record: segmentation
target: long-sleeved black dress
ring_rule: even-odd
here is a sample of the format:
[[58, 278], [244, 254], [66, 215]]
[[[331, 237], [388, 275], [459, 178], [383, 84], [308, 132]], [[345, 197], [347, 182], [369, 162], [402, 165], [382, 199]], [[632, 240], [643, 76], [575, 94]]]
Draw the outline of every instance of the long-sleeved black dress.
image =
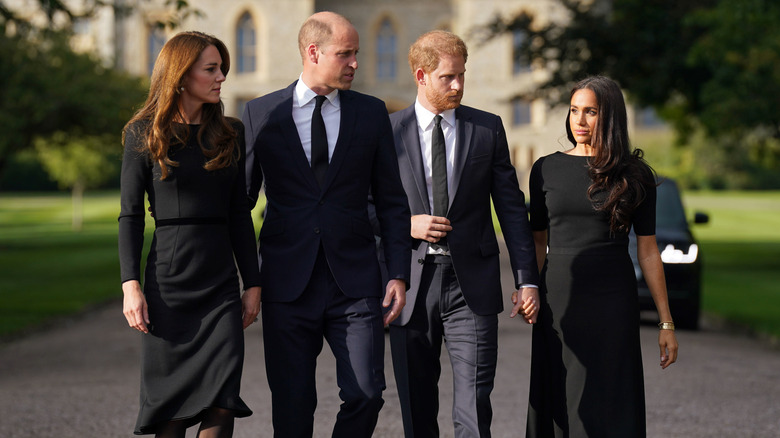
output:
[[232, 124], [237, 133], [237, 143], [242, 156], [236, 165], [213, 171], [203, 169], [206, 159], [196, 141], [199, 125], [190, 125], [187, 145], [171, 145], [168, 156], [179, 163], [164, 181], [160, 179], [160, 167], [137, 149], [145, 139], [140, 132], [145, 122], [137, 122], [127, 130], [121, 176], [121, 210], [119, 218], [119, 251], [122, 282], [139, 279], [146, 207], [143, 199], [148, 194], [156, 226], [145, 268], [143, 289], [148, 305], [151, 324], [150, 333], [142, 337], [142, 368], [140, 408], [135, 434], [153, 433], [161, 423], [173, 420], [184, 420], [190, 425], [199, 422], [206, 408], [215, 407], [234, 410], [237, 417], [249, 416], [252, 412], [239, 396], [244, 354], [239, 278], [236, 269], [238, 264], [245, 288], [259, 285], [259, 270], [254, 231], [245, 189], [243, 125], [235, 119]]
[[[533, 166], [530, 179], [530, 222], [533, 231], [548, 231], [548, 253], [542, 274], [540, 315], [533, 328], [531, 380], [527, 428], [527, 437], [645, 437], [645, 407], [636, 276], [629, 253], [627, 233], [610, 234], [608, 214], [595, 210], [586, 193], [591, 182], [587, 168], [587, 157], [557, 153], [539, 159]], [[655, 186], [646, 187], [645, 199], [634, 212], [633, 227], [637, 235], [655, 235]]]

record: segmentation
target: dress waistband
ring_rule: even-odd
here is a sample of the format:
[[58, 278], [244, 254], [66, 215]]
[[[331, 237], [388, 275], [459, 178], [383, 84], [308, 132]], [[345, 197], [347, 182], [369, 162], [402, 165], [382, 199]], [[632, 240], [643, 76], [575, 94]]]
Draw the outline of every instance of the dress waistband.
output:
[[591, 256], [623, 256], [628, 254], [626, 247], [616, 246], [603, 246], [599, 247], [593, 248], [569, 247], [548, 247], [548, 254], [553, 255]]
[[185, 217], [183, 218], [159, 219], [155, 219], [155, 227], [182, 225], [222, 225], [228, 223], [225, 217]]

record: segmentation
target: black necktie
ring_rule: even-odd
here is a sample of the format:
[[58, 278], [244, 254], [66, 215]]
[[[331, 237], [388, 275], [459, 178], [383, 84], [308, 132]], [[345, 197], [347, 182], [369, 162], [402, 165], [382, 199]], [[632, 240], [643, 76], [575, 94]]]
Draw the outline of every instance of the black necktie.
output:
[[[442, 115], [436, 115], [434, 119], [434, 126], [432, 134], [432, 183], [433, 205], [433, 216], [445, 217], [447, 212], [449, 201], [448, 194], [447, 177], [446, 151], [443, 131], [441, 125]], [[441, 247], [446, 248], [446, 236], [436, 244], [432, 244], [433, 248]]]
[[326, 96], [318, 95], [315, 98], [316, 102], [312, 117], [311, 132], [311, 166], [318, 182], [322, 186], [324, 182], [328, 166], [328, 144], [325, 124], [321, 113], [322, 103], [326, 100]]

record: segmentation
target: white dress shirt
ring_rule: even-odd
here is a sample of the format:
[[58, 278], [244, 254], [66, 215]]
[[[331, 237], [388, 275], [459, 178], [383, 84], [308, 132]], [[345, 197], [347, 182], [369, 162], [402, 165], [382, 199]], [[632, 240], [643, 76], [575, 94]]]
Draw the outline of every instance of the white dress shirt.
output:
[[[420, 141], [425, 179], [430, 211], [433, 212], [433, 195], [432, 186], [433, 182], [432, 159], [432, 135], [435, 124], [434, 119], [436, 115], [425, 108], [416, 99], [415, 106], [415, 113], [417, 120], [418, 134]], [[454, 164], [454, 152], [456, 147], [457, 139], [455, 124], [455, 109], [450, 109], [445, 111], [440, 114], [442, 116], [441, 127], [444, 135], [446, 159], [447, 175], [448, 196], [450, 201], [454, 195], [452, 191], [452, 176]], [[449, 255], [449, 251], [441, 248], [434, 248], [429, 245], [427, 253], [432, 254]]]
[[[434, 126], [434, 120], [435, 114], [423, 107], [418, 100], [415, 103], [415, 112], [417, 120], [418, 131], [422, 153], [423, 165], [429, 202], [432, 212], [433, 208], [432, 175], [432, 133]], [[441, 126], [444, 134], [446, 155], [448, 195], [451, 201], [454, 195], [452, 191], [453, 170], [455, 150], [457, 146], [457, 135], [455, 109], [450, 109], [441, 113], [442, 119]], [[434, 249], [429, 246], [427, 254], [436, 254], [449, 255], [449, 251], [445, 251], [441, 249]], [[538, 285], [528, 284], [523, 284], [519, 287], [529, 287], [536, 288]]]
[[[312, 117], [315, 106], [315, 97], [318, 95], [308, 87], [303, 81], [301, 75], [295, 87], [293, 95], [293, 101], [292, 116], [295, 123], [304, 152], [311, 165], [311, 129]], [[338, 137], [340, 126], [340, 101], [338, 90], [334, 89], [330, 94], [326, 95], [326, 100], [323, 104], [321, 110], [326, 129], [328, 148], [328, 159], [330, 163]]]
[[[421, 148], [424, 172], [430, 209], [431, 213], [433, 211], [432, 170], [432, 133], [435, 125], [434, 120], [435, 114], [423, 107], [418, 100], [415, 103], [415, 111]], [[454, 153], [457, 142], [457, 138], [455, 124], [455, 109], [450, 109], [441, 113], [442, 119], [441, 125], [445, 142], [448, 194], [450, 201], [454, 194], [452, 191], [452, 179], [454, 160]]]

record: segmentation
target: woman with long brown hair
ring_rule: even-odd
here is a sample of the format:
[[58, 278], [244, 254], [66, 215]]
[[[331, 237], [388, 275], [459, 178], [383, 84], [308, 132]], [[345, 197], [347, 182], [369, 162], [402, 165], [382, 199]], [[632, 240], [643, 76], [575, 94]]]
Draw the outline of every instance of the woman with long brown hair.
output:
[[[199, 437], [232, 437], [234, 418], [252, 415], [239, 394], [244, 354], [243, 330], [255, 320], [260, 308], [259, 268], [252, 221], [245, 188], [243, 124], [238, 120], [224, 117], [220, 93], [230, 63], [227, 49], [220, 40], [199, 32], [181, 32], [166, 43], [156, 61], [148, 97], [144, 105], [126, 125], [123, 133], [124, 155], [121, 176], [121, 210], [119, 218], [119, 251], [125, 316], [130, 327], [142, 332], [142, 353], [141, 404], [135, 434], [155, 434], [159, 437], [184, 437], [187, 427], [200, 423]], [[147, 196], [156, 225], [145, 267], [142, 289], [140, 275]], [[241, 296], [236, 264], [240, 271], [245, 291]]]
[[664, 369], [676, 361], [678, 348], [668, 303], [663, 268], [655, 237], [656, 184], [653, 171], [643, 159], [641, 150], [631, 150], [628, 137], [626, 108], [620, 87], [608, 77], [594, 76], [580, 82], [573, 88], [566, 123], [567, 136], [574, 148], [540, 158], [533, 166], [530, 179], [530, 218], [542, 280], [539, 318], [533, 329], [531, 384], [526, 437], [645, 437], [645, 407], [636, 276], [628, 250], [629, 232], [632, 226], [637, 237], [637, 254], [641, 269], [649, 287], [661, 320], [659, 336], [660, 366]]

